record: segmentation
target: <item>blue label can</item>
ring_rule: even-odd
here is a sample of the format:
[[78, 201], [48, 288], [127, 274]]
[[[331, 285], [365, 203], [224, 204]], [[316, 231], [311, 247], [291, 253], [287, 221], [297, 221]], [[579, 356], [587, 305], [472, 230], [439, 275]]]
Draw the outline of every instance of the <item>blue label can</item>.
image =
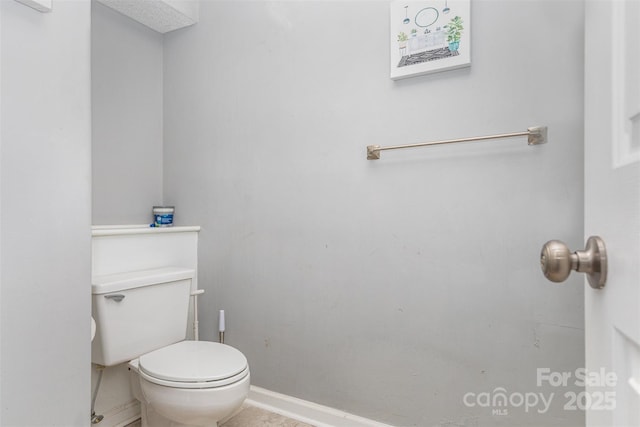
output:
[[172, 206], [154, 206], [153, 209], [154, 222], [154, 226], [159, 227], [166, 227], [173, 226], [173, 220], [175, 208]]

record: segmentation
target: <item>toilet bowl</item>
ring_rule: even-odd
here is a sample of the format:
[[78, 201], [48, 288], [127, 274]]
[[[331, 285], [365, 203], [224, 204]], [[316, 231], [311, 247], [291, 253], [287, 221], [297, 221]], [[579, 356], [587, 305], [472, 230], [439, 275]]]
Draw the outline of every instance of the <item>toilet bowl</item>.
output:
[[227, 345], [212, 342], [198, 341], [183, 341], [140, 356], [141, 357], [128, 363], [131, 370], [131, 382], [134, 395], [141, 403], [142, 426], [164, 427], [187, 426], [216, 426], [217, 422], [227, 417], [239, 408], [248, 395], [250, 382], [250, 376], [246, 358], [241, 352]]

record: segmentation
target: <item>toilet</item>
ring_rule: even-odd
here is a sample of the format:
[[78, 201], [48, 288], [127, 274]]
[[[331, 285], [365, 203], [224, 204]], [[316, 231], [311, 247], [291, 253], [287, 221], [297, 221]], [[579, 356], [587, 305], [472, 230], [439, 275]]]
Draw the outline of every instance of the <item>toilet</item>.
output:
[[249, 393], [250, 375], [246, 357], [238, 350], [228, 345], [213, 342], [185, 340], [187, 328], [191, 282], [195, 274], [193, 269], [177, 267], [165, 267], [154, 269], [96, 276], [92, 279], [92, 308], [97, 327], [96, 335], [92, 345], [92, 363], [110, 367], [127, 362], [130, 372], [130, 383], [134, 397], [141, 402], [142, 427], [217, 426], [218, 421], [225, 419], [241, 406]]

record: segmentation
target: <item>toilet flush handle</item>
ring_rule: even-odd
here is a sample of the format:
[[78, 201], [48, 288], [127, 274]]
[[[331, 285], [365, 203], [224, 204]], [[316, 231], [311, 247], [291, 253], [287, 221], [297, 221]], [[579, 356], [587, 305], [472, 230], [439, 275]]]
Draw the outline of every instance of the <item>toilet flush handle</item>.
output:
[[117, 302], [121, 302], [125, 297], [125, 295], [121, 294], [109, 294], [104, 296], [106, 299], [110, 299], [115, 301]]

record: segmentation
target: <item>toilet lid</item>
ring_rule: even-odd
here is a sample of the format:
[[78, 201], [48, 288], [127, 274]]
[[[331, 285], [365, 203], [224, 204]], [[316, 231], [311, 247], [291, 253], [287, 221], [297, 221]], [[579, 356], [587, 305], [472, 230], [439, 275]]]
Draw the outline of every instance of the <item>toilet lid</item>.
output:
[[139, 369], [146, 374], [157, 379], [175, 382], [203, 382], [223, 380], [237, 375], [247, 369], [247, 361], [244, 355], [236, 349], [227, 345], [212, 342], [200, 341], [182, 341], [140, 356], [139, 361]]

